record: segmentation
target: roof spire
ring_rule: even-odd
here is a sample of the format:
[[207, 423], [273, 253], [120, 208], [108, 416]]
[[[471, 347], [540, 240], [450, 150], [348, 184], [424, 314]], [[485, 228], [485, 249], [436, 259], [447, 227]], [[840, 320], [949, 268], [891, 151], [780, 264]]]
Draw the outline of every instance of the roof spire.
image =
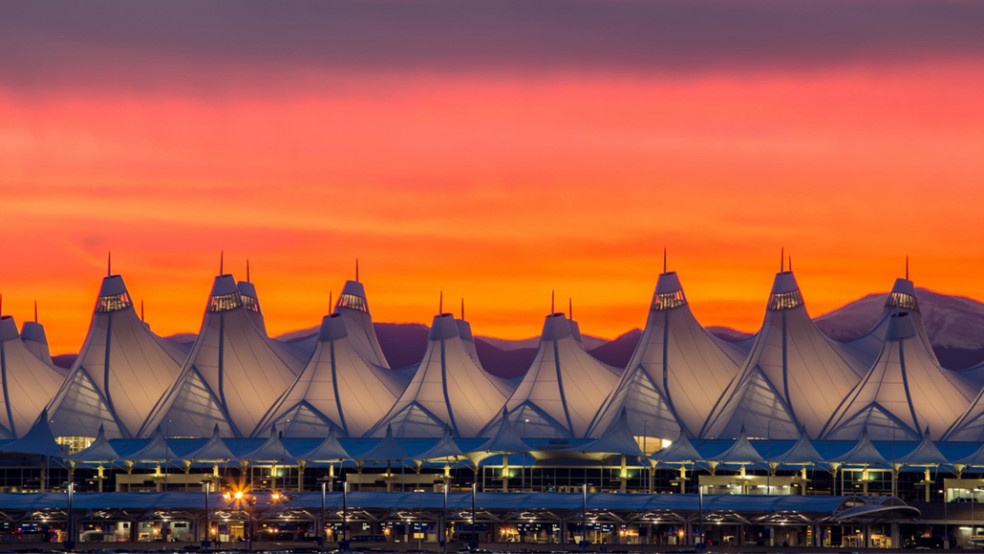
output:
[[248, 284], [250, 281], [250, 265], [248, 257], [246, 260], [246, 280]]
[[35, 298], [34, 305], [34, 321], [37, 325], [38, 321], [38, 304], [36, 299]]
[[555, 292], [553, 289], [551, 292], [551, 311], [550, 309], [551, 314], [555, 313]]
[[108, 251], [107, 256], [107, 276], [111, 276], [112, 275], [111, 266], [111, 251]]
[[793, 270], [792, 258], [791, 255], [788, 258], [788, 263], [789, 271], [792, 272]]
[[568, 318], [571, 320], [573, 320], [572, 309], [572, 297], [569, 297], [569, 311]]
[[440, 290], [439, 295], [439, 315], [443, 313], [443, 290]]
[[464, 304], [464, 300], [462, 296], [461, 301], [461, 320], [464, 321], [465, 319]]
[[145, 321], [144, 316], [144, 301], [145, 300], [141, 299], [140, 308], [140, 318], [143, 323]]
[[663, 253], [663, 273], [666, 273], [667, 269], [667, 250], [664, 246]]
[[329, 291], [329, 313], [333, 313], [334, 312], [333, 299], [333, 291]]
[[909, 281], [909, 257], [907, 254], [905, 257], [905, 279]]
[[0, 317], [2, 317], [2, 301], [3, 297], [2, 292], [0, 292]]
[[220, 251], [220, 268], [219, 275], [223, 275], [224, 273], [224, 251]]
[[780, 264], [780, 272], [784, 272], [785, 268], [784, 269], [785, 256], [784, 251], [784, 247], [781, 247]]
[[355, 263], [355, 278], [356, 282], [359, 282], [359, 262], [358, 258], [356, 258]]

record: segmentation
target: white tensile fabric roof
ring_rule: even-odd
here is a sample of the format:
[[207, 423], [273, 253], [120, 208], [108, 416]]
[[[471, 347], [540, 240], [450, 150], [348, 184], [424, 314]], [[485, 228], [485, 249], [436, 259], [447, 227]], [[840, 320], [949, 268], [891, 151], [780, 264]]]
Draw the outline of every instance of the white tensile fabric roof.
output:
[[924, 343], [928, 352], [935, 358], [928, 336], [925, 330], [921, 312], [919, 308], [913, 283], [906, 278], [897, 278], [891, 290], [886, 297], [883, 312], [871, 330], [861, 337], [853, 340], [842, 343], [867, 365], [872, 365], [881, 352], [888, 326], [889, 320], [892, 315], [901, 311], [908, 311], [917, 338]]
[[589, 436], [600, 436], [612, 425], [624, 408], [628, 413], [630, 426], [635, 434], [671, 438], [678, 435], [682, 423], [690, 434], [697, 434], [714, 405], [738, 371], [745, 355], [734, 346], [711, 335], [694, 319], [675, 271], [659, 275], [646, 326], [624, 374], [592, 425]]
[[[619, 373], [590, 356], [584, 349], [568, 319], [561, 313], [554, 313], [546, 317], [536, 356], [524, 378], [506, 403], [506, 411], [517, 432], [524, 437], [583, 437], [602, 403], [618, 381]], [[493, 428], [499, 416], [487, 426], [487, 430]]]
[[29, 430], [62, 382], [64, 377], [50, 365], [45, 363], [31, 352], [19, 336], [15, 320], [10, 316], [1, 316], [0, 321], [0, 373], [4, 387], [0, 391], [0, 438], [13, 439], [21, 437]]
[[253, 323], [262, 334], [266, 336], [267, 332], [264, 319], [255, 286], [250, 281], [239, 281], [237, 285], [244, 307], [248, 313], [250, 318]]
[[858, 439], [866, 428], [873, 440], [918, 440], [926, 429], [935, 436], [941, 436], [967, 408], [974, 393], [948, 371], [940, 367], [935, 358], [916, 334], [911, 315], [902, 310], [889, 318], [881, 353], [866, 375], [833, 416], [822, 434], [825, 439]]
[[23, 323], [20, 334], [22, 340], [27, 348], [37, 357], [43, 362], [53, 367], [64, 375], [68, 375], [65, 369], [53, 366], [44, 326], [35, 321], [27, 321]]
[[752, 350], [741, 371], [725, 392], [706, 422], [701, 436], [718, 438], [736, 437], [743, 425], [752, 437], [796, 439], [802, 426], [810, 436], [816, 437], [842, 401], [859, 381], [863, 369], [854, 357], [846, 354], [842, 345], [827, 338], [817, 329], [807, 312], [792, 272], [784, 271], [776, 275], [762, 328], [756, 337]]
[[387, 413], [406, 386], [405, 374], [377, 366], [361, 357], [350, 336], [342, 314], [332, 314], [323, 318], [313, 356], [289, 390], [272, 406], [259, 425], [259, 429], [274, 427], [283, 431], [285, 436], [294, 437], [324, 436], [329, 430], [337, 429], [341, 436], [354, 437], [362, 436]]
[[335, 312], [341, 315], [352, 343], [361, 358], [377, 366], [389, 369], [389, 365], [381, 349], [374, 328], [364, 287], [359, 281], [346, 281], [342, 293], [336, 301]]
[[396, 436], [425, 437], [440, 437], [448, 426], [456, 437], [476, 437], [484, 426], [496, 416], [508, 397], [509, 387], [499, 379], [485, 372], [470, 352], [466, 341], [462, 340], [455, 318], [450, 314], [440, 314], [434, 317], [429, 334], [427, 348], [413, 378], [394, 405], [369, 434], [380, 437], [391, 426]]
[[145, 436], [160, 426], [169, 435], [209, 437], [217, 423], [223, 436], [249, 436], [257, 431], [257, 424], [264, 413], [295, 381], [303, 363], [289, 347], [266, 336], [253, 322], [249, 311], [244, 308], [236, 282], [230, 274], [216, 277], [198, 337], [180, 375], [144, 424], [141, 434]]
[[104, 425], [108, 438], [135, 437], [151, 409], [177, 377], [185, 354], [181, 347], [157, 336], [139, 319], [122, 278], [117, 274], [103, 279], [87, 337], [71, 371], [49, 407], [53, 430], [56, 436], [95, 436], [100, 425]]

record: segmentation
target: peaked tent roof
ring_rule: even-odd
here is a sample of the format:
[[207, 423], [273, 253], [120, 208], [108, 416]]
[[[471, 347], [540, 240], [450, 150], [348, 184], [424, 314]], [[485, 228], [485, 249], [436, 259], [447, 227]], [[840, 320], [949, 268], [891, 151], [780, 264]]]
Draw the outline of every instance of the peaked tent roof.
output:
[[822, 462], [826, 459], [816, 450], [805, 431], [802, 431], [795, 444], [788, 450], [778, 456], [773, 457], [767, 461], [784, 464], [810, 464]]
[[433, 446], [414, 458], [418, 460], [431, 460], [453, 458], [459, 458], [465, 455], [454, 440], [450, 427], [446, 427], [445, 432], [441, 439]]
[[41, 413], [31, 428], [21, 438], [0, 446], [0, 453], [14, 453], [40, 455], [60, 458], [65, 457], [67, 453], [64, 448], [55, 441], [55, 437], [49, 424], [49, 417], [46, 409], [42, 409]]
[[[984, 441], [984, 389], [981, 389], [973, 398], [966, 410], [959, 416], [949, 429], [942, 434], [942, 439], [946, 441], [974, 441], [972, 442]], [[980, 364], [978, 368], [984, 367], [984, 364]], [[968, 381], [961, 379], [962, 383]]]
[[139, 462], [167, 462], [179, 459], [174, 451], [170, 447], [161, 429], [157, 429], [152, 438], [143, 448], [132, 454], [125, 456], [124, 459]]
[[449, 426], [455, 436], [476, 437], [483, 428], [503, 407], [511, 390], [497, 378], [486, 373], [469, 353], [467, 345], [459, 334], [459, 328], [451, 314], [446, 313], [435, 316], [429, 333], [426, 351], [411, 381], [389, 411], [368, 435], [379, 436], [391, 425], [397, 435], [412, 437], [440, 437]]
[[969, 455], [956, 461], [955, 464], [965, 466], [980, 467], [984, 467], [984, 441], [979, 448]]
[[249, 436], [258, 425], [262, 416], [295, 381], [303, 363], [292, 349], [260, 332], [252, 322], [249, 313], [244, 307], [236, 282], [231, 275], [222, 275], [215, 278], [198, 337], [179, 376], [146, 420], [140, 434], [145, 435], [164, 421], [172, 421], [184, 436], [209, 436], [217, 423], [223, 436]]
[[[575, 337], [571, 326], [563, 313], [554, 313], [546, 317], [536, 356], [521, 382], [506, 403], [506, 410], [511, 421], [524, 436], [542, 438], [583, 437], [602, 403], [618, 381], [619, 373], [590, 356]], [[500, 415], [486, 427], [486, 435]]]
[[364, 453], [352, 456], [353, 460], [364, 461], [402, 461], [410, 459], [403, 447], [394, 439], [391, 428], [387, 428], [385, 436], [378, 442], [376, 446]]
[[374, 328], [364, 287], [359, 281], [347, 281], [336, 302], [335, 313], [341, 315], [356, 352], [366, 361], [377, 366], [388, 369], [390, 367], [382, 351]]
[[0, 438], [14, 439], [24, 435], [33, 425], [42, 409], [50, 402], [52, 391], [57, 391], [63, 381], [64, 376], [31, 352], [19, 336], [14, 319], [10, 316], [1, 316], [0, 321], [0, 376], [2, 376], [2, 388], [0, 388]]
[[211, 438], [201, 447], [188, 455], [184, 456], [184, 460], [203, 462], [224, 462], [236, 459], [234, 454], [229, 450], [220, 436], [219, 426], [215, 424]]
[[762, 327], [757, 335], [751, 352], [739, 374], [727, 388], [702, 429], [701, 436], [721, 438], [737, 436], [743, 425], [751, 436], [773, 438], [797, 438], [802, 427], [811, 436], [817, 436], [843, 399], [859, 381], [862, 369], [855, 358], [845, 353], [843, 346], [825, 337], [816, 327], [806, 310], [797, 284], [791, 270], [776, 274]]
[[350, 334], [343, 314], [332, 314], [323, 318], [313, 355], [297, 379], [286, 392], [270, 409], [256, 428], [263, 429], [273, 426], [283, 430], [285, 436], [303, 437], [320, 436], [337, 429], [343, 436], [359, 437], [369, 431], [390, 409], [406, 386], [406, 381], [403, 374], [377, 366], [361, 357]]
[[95, 440], [90, 446], [70, 456], [69, 459], [78, 462], [115, 462], [120, 460], [119, 455], [114, 447], [111, 445], [106, 437], [104, 429], [100, 427]]
[[247, 312], [251, 321], [262, 335], [267, 336], [267, 331], [264, 320], [255, 286], [250, 281], [239, 281], [237, 285], [244, 308]]
[[21, 333], [21, 339], [25, 345], [38, 359], [54, 368], [63, 374], [67, 374], [67, 370], [54, 365], [51, 357], [44, 326], [34, 321], [26, 321], [22, 324]]
[[476, 449], [475, 452], [499, 453], [519, 453], [528, 452], [530, 448], [516, 430], [515, 427], [508, 417], [505, 408], [503, 408], [491, 433], [491, 438]]
[[931, 439], [930, 430], [927, 428], [923, 434], [922, 439], [919, 444], [913, 451], [902, 457], [899, 461], [902, 465], [915, 466], [929, 466], [934, 465], [949, 464], [949, 462], [936, 446]]
[[260, 447], [239, 458], [253, 462], [260, 461], [282, 461], [292, 459], [291, 455], [281, 440], [277, 429], [271, 429], [268, 437]]
[[939, 366], [936, 359], [917, 336], [912, 319], [908, 312], [902, 311], [890, 316], [881, 353], [868, 372], [830, 419], [822, 435], [826, 439], [854, 439], [860, 437], [863, 428], [878, 440], [906, 439], [913, 440], [921, 437], [923, 427], [938, 435], [943, 434], [969, 406], [973, 393], [965, 384], [948, 371]]
[[936, 361], [935, 354], [925, 329], [913, 282], [906, 278], [897, 278], [891, 290], [886, 296], [882, 314], [870, 330], [862, 337], [842, 343], [869, 365], [873, 364], [883, 349], [883, 345], [891, 316], [903, 311], [909, 313], [911, 318], [916, 337], [925, 345], [927, 351], [932, 354], [932, 359]]
[[601, 436], [616, 420], [623, 410], [628, 410], [630, 426], [635, 435], [648, 434], [667, 438], [678, 436], [681, 422], [690, 434], [696, 434], [731, 380], [736, 376], [744, 355], [739, 349], [711, 335], [697, 322], [690, 309], [676, 273], [668, 272], [659, 276], [650, 308], [647, 324], [624, 373], [591, 426], [588, 436]]
[[637, 441], [631, 429], [627, 410], [623, 409], [619, 417], [600, 438], [578, 448], [582, 452], [595, 452], [617, 454], [642, 458], [646, 457]]
[[463, 319], [454, 319], [458, 327], [458, 332], [464, 344], [466, 351], [479, 366], [482, 367], [478, 354], [476, 345], [469, 322]]
[[185, 353], [179, 346], [157, 336], [139, 319], [122, 278], [117, 274], [103, 279], [86, 339], [69, 375], [49, 406], [54, 432], [60, 436], [95, 436], [100, 425], [104, 426], [107, 436], [114, 438], [136, 436], [152, 408], [178, 376]]
[[313, 449], [301, 455], [293, 457], [298, 460], [311, 461], [338, 461], [352, 458], [347, 451], [339, 442], [334, 428], [331, 428], [324, 440]]
[[720, 454], [714, 457], [715, 461], [735, 463], [753, 463], [765, 461], [763, 457], [758, 452], [751, 444], [744, 429], [742, 429], [739, 436], [730, 447]]
[[839, 456], [830, 459], [829, 461], [849, 464], [866, 465], [886, 465], [887, 461], [881, 454], [873, 444], [865, 428], [862, 434], [856, 445], [847, 452]]
[[667, 447], [652, 454], [650, 458], [658, 462], [675, 463], [696, 462], [705, 459], [696, 449], [693, 445], [685, 430], [681, 429], [679, 436]]

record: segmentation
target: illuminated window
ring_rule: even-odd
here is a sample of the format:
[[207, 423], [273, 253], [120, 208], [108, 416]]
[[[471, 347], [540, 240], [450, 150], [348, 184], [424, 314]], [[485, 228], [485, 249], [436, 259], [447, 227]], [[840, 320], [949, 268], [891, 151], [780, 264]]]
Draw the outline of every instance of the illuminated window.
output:
[[802, 305], [802, 299], [799, 290], [795, 290], [790, 292], [771, 294], [768, 305], [768, 309], [775, 311], [782, 310], [791, 309]]
[[909, 310], [918, 311], [917, 301], [915, 297], [906, 293], [900, 292], [891, 292], [888, 297], [886, 304], [887, 307], [898, 307]]
[[656, 310], [666, 310], [685, 305], [686, 301], [682, 290], [677, 290], [679, 291], [656, 294], [653, 303], [653, 308]]
[[350, 294], [342, 294], [338, 300], [337, 307], [343, 307], [362, 311], [368, 313], [368, 308], [366, 300], [364, 298]]
[[119, 294], [107, 296], [102, 296], [98, 298], [96, 306], [96, 312], [104, 313], [118, 311], [133, 306], [127, 292], [123, 292]]
[[81, 436], [60, 436], [55, 438], [56, 443], [63, 446], [68, 446], [69, 454], [73, 454], [88, 448], [95, 441], [95, 437]]
[[209, 301], [208, 312], [218, 312], [232, 310], [242, 305], [242, 301], [239, 292], [234, 292], [229, 294], [214, 296], [211, 297]]
[[260, 311], [258, 299], [247, 295], [241, 295], [241, 299], [242, 303], [246, 310], [252, 311], [260, 314]]

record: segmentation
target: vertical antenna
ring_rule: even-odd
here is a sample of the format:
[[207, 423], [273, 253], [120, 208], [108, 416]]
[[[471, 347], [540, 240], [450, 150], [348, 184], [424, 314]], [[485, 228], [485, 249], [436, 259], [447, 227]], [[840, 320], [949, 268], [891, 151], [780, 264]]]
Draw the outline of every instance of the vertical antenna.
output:
[[663, 273], [666, 273], [667, 269], [667, 250], [664, 246], [663, 253]]
[[781, 247], [780, 264], [780, 272], [782, 272], [785, 270], [784, 265], [785, 260], [784, 247]]
[[572, 304], [572, 299], [573, 298], [569, 297], [569, 311], [568, 318], [573, 321]]
[[38, 321], [38, 307], [37, 300], [35, 300], [34, 303], [34, 321], [37, 325]]
[[247, 257], [246, 264], [246, 280], [248, 284], [250, 281], [250, 265], [249, 260]]
[[791, 255], [788, 258], [788, 263], [789, 271], [792, 272], [793, 270], [792, 258]]
[[2, 292], [0, 292], [0, 316], [2, 316], [2, 303], [3, 297]]
[[223, 275], [224, 273], [224, 251], [220, 251], [220, 268], [219, 275]]
[[111, 251], [109, 251], [107, 255], [107, 276], [111, 276], [112, 275], [111, 266]]
[[553, 289], [551, 292], [551, 311], [550, 309], [551, 314], [555, 313], [555, 292]]
[[909, 281], [909, 257], [907, 254], [905, 257], [905, 279]]
[[355, 265], [355, 278], [356, 282], [359, 282], [359, 262], [358, 258], [356, 258]]
[[140, 308], [140, 318], [143, 323], [145, 321], [144, 314], [144, 301], [145, 300], [141, 299]]
[[461, 320], [464, 321], [465, 319], [464, 303], [464, 299], [462, 297], [461, 302]]
[[329, 296], [329, 307], [330, 311], [329, 312], [330, 314], [334, 312], [333, 299], [333, 291], [330, 291]]
[[439, 293], [439, 315], [443, 313], [443, 291], [442, 289]]

